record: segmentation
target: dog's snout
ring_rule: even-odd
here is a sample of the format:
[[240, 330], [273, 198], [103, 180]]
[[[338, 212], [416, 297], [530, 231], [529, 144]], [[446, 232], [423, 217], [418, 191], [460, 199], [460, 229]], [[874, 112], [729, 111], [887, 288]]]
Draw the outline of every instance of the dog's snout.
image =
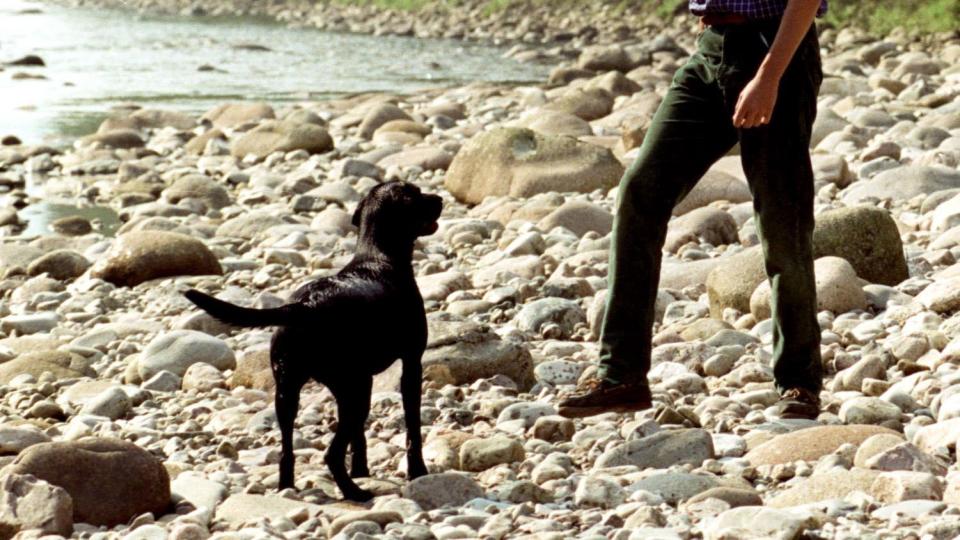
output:
[[439, 217], [442, 212], [443, 205], [442, 198], [439, 196], [431, 194], [425, 194], [424, 196], [426, 208], [434, 220]]

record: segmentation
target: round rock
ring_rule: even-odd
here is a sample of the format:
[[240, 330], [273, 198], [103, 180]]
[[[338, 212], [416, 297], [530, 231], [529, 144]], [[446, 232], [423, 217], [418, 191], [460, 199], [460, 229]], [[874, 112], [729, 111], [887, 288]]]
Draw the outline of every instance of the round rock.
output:
[[69, 280], [81, 276], [92, 264], [82, 255], [74, 251], [65, 249], [63, 250], [56, 250], [46, 254], [36, 259], [28, 266], [27, 271], [28, 275], [35, 276], [45, 273], [54, 279], [61, 280]]
[[496, 435], [482, 439], [473, 439], [465, 442], [460, 449], [460, 460], [462, 471], [480, 472], [497, 465], [522, 461], [526, 455], [521, 441], [502, 435]]
[[148, 452], [133, 444], [121, 440], [88, 438], [79, 441], [43, 443], [31, 447], [19, 455], [10, 467], [10, 471], [17, 474], [31, 475], [66, 490], [72, 499], [74, 521], [109, 527], [126, 523], [133, 517], [149, 512], [157, 516], [166, 515], [170, 502], [170, 480], [164, 465]]
[[506, 195], [523, 198], [546, 192], [590, 192], [596, 189], [608, 190], [618, 183], [625, 170], [610, 150], [569, 137], [547, 136], [525, 128], [499, 128], [479, 134], [470, 140], [455, 157], [446, 175], [445, 186], [458, 200], [470, 204], [479, 204], [485, 197]]
[[446, 472], [448, 473], [431, 474], [413, 480], [403, 488], [403, 496], [416, 502], [425, 510], [431, 510], [445, 506], [461, 506], [472, 499], [484, 497], [484, 490], [470, 477], [462, 473]]
[[178, 330], [161, 335], [152, 340], [142, 352], [139, 360], [138, 371], [142, 380], [148, 380], [161, 371], [168, 371], [182, 377], [190, 366], [196, 363], [207, 363], [220, 370], [234, 369], [236, 365], [235, 355], [226, 342], [215, 337], [199, 332], [187, 330]]
[[131, 287], [149, 280], [168, 277], [192, 275], [222, 275], [222, 269], [217, 258], [203, 242], [192, 237], [177, 233], [157, 231], [133, 231], [125, 234], [116, 239], [108, 252], [94, 266], [91, 272], [92, 276], [118, 285]]

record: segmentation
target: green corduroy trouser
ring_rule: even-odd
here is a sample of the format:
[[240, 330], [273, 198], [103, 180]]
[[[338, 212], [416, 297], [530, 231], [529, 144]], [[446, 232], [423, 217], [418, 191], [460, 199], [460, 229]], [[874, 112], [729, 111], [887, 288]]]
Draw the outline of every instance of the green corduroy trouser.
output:
[[653, 120], [635, 162], [626, 172], [620, 184], [611, 247], [607, 307], [601, 335], [600, 376], [610, 382], [644, 381], [650, 367], [652, 330], [664, 242], [672, 209], [695, 185], [708, 169], [739, 141], [742, 163], [754, 200], [755, 219], [765, 258], [765, 266], [772, 290], [774, 374], [778, 389], [801, 387], [817, 392], [821, 389], [820, 329], [816, 319], [816, 295], [812, 248], [814, 186], [809, 147], [818, 91], [822, 78], [819, 47], [815, 26], [807, 33], [782, 78], [771, 122], [759, 128], [735, 129], [731, 119], [741, 90], [753, 78], [777, 32], [779, 21], [706, 28], [697, 39], [697, 52], [677, 73]]

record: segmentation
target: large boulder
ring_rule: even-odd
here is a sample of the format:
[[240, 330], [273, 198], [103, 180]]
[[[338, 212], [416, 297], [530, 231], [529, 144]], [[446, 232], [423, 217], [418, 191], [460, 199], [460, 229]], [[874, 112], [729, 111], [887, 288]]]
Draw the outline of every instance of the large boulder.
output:
[[858, 276], [872, 283], [895, 286], [909, 277], [901, 239], [895, 222], [887, 211], [877, 207], [864, 205], [826, 211], [818, 215], [813, 238], [815, 258], [833, 256], [844, 258], [853, 266]]
[[232, 128], [250, 122], [272, 119], [276, 117], [273, 109], [270, 105], [263, 103], [231, 103], [220, 105], [209, 111], [202, 116], [202, 120], [211, 122], [215, 127], [222, 128]]
[[460, 150], [447, 172], [445, 186], [458, 200], [471, 204], [478, 204], [487, 196], [509, 196], [523, 198], [546, 192], [590, 192], [597, 189], [608, 190], [618, 183], [623, 174], [623, 166], [609, 150], [568, 137], [542, 135], [526, 128], [499, 128], [475, 136]]
[[[906, 279], [908, 275], [902, 244], [896, 225], [888, 212], [882, 209], [868, 206], [857, 206], [826, 211], [819, 215], [813, 235], [813, 250], [815, 258], [832, 256], [844, 258], [852, 265], [858, 276], [872, 283], [895, 285]], [[726, 258], [709, 273], [706, 283], [710, 300], [712, 317], [720, 317], [724, 308], [729, 307], [745, 312], [750, 311], [750, 299], [754, 291], [766, 278], [762, 252], [758, 245]]]
[[919, 195], [928, 195], [935, 192], [948, 189], [960, 188], [960, 172], [944, 167], [938, 167], [915, 165], [906, 165], [883, 171], [870, 180], [856, 182], [845, 191], [842, 197], [847, 204], [855, 204], [871, 198], [882, 199], [891, 199], [897, 201], [910, 199]]
[[168, 277], [191, 275], [222, 275], [222, 269], [216, 256], [199, 240], [179, 233], [156, 231], [133, 231], [122, 235], [115, 240], [109, 250], [92, 268], [91, 275], [117, 285], [131, 287], [149, 280]]
[[68, 537], [73, 533], [73, 503], [69, 494], [63, 489], [31, 476], [15, 474], [7, 474], [0, 479], [0, 539], [7, 540], [17, 535], [20, 531], [37, 530], [44, 534]]
[[288, 152], [296, 150], [304, 150], [311, 154], [315, 154], [327, 152], [333, 149], [333, 139], [323, 127], [310, 123], [300, 123], [289, 121], [266, 121], [255, 128], [247, 132], [234, 141], [231, 147], [231, 154], [236, 157], [241, 158], [252, 155], [262, 159], [274, 152]]
[[[815, 261], [817, 307], [818, 311], [829, 311], [839, 314], [858, 309], [862, 310], [867, 308], [867, 299], [856, 273], [851, 264], [844, 259], [837, 257], [823, 257]], [[764, 281], [755, 290], [750, 301], [751, 312], [758, 321], [771, 317], [770, 303], [771, 289], [768, 281]]]
[[488, 327], [464, 320], [433, 316], [428, 319], [429, 339], [422, 361], [425, 370], [435, 365], [446, 366], [457, 385], [469, 384], [476, 380], [505, 374], [522, 389], [529, 388], [535, 382], [532, 357], [526, 347], [511, 341], [503, 341]]
[[132, 518], [149, 511], [159, 517], [167, 512], [170, 505], [170, 482], [168, 474], [162, 463], [150, 453], [131, 443], [113, 439], [86, 438], [78, 441], [45, 443], [32, 446], [19, 455], [9, 468], [9, 472], [36, 477], [65, 490], [73, 500], [73, 521], [108, 527], [126, 523]]

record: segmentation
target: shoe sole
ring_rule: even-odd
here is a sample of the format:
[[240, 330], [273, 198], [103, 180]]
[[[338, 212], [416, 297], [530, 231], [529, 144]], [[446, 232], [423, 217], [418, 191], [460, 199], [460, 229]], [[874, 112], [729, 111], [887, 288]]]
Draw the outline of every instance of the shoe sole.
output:
[[609, 413], [627, 413], [640, 411], [650, 409], [653, 403], [629, 403], [603, 407], [599, 406], [589, 407], [559, 407], [558, 415], [568, 418], [581, 418], [599, 415]]

